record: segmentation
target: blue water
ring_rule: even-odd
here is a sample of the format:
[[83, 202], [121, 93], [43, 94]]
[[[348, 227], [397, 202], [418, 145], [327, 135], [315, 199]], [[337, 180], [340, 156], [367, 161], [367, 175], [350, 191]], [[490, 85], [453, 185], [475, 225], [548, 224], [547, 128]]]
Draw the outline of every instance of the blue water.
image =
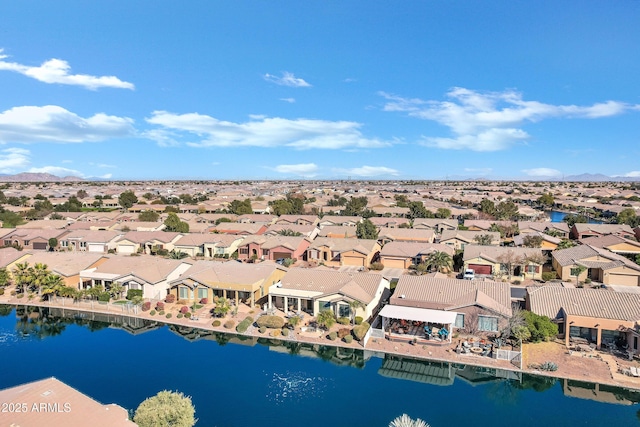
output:
[[[183, 336], [166, 326], [153, 327], [136, 325], [129, 332], [106, 323], [90, 322], [85, 319], [60, 319], [46, 312], [44, 317], [27, 321], [18, 319], [15, 310], [0, 305], [0, 389], [52, 375], [103, 403], [116, 403], [128, 409], [135, 409], [141, 401], [163, 389], [178, 390], [193, 397], [199, 426], [290, 426], [303, 427], [328, 426], [387, 426], [390, 421], [403, 413], [426, 420], [432, 427], [481, 425], [502, 426], [621, 426], [638, 425], [638, 404], [628, 406], [602, 403], [564, 396], [562, 382], [533, 376], [510, 380], [496, 379], [493, 370], [388, 357], [384, 359], [373, 357], [365, 360], [363, 352], [350, 352], [329, 347], [285, 346], [264, 339], [262, 344], [249, 340], [242, 342], [234, 336], [187, 329], [182, 331]], [[393, 367], [404, 376], [419, 367], [454, 373], [448, 387], [382, 376], [381, 368]], [[621, 389], [612, 389], [622, 399], [640, 401], [640, 394]], [[591, 384], [574, 384], [574, 387], [595, 387]], [[207, 336], [194, 341], [199, 333]]]
[[[566, 212], [556, 211], [549, 211], [550, 221], [555, 223], [562, 222], [564, 218], [565, 218], [567, 214]], [[588, 222], [594, 224], [602, 224], [602, 221], [597, 220], [590, 218], [589, 217]]]

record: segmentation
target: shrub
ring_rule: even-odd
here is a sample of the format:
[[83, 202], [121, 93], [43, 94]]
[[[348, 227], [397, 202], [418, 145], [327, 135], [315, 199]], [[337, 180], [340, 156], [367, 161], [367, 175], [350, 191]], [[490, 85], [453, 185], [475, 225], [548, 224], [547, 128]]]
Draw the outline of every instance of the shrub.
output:
[[337, 338], [337, 333], [334, 331], [332, 331], [332, 332], [328, 334], [328, 339], [332, 341], [336, 340]]
[[143, 292], [142, 290], [134, 289], [128, 289], [126, 297], [127, 300], [131, 300], [136, 297], [141, 297], [143, 296]]
[[167, 319], [169, 319], [173, 316], [172, 315], [171, 313], [167, 313], [166, 316]]
[[550, 281], [553, 280], [557, 278], [557, 273], [554, 271], [550, 271], [552, 272], [543, 272], [541, 276], [542, 276], [542, 280], [546, 282], [546, 281]]
[[3, 289], [5, 288], [0, 288], [0, 295], [4, 295], [5, 290]]
[[514, 280], [513, 283], [515, 285], [520, 285], [521, 283], [521, 281], [519, 280]]
[[225, 322], [223, 326], [227, 329], [232, 329], [235, 325], [235, 321], [231, 320], [229, 320]]
[[221, 325], [221, 321], [219, 320], [215, 320], [212, 322], [212, 326], [215, 327], [219, 327]]
[[592, 280], [591, 279], [587, 277], [584, 282], [586, 284], [591, 284], [592, 282]]
[[16, 296], [17, 294], [18, 293], [14, 290], [12, 290], [10, 294], [12, 296]]
[[264, 334], [267, 330], [268, 329], [264, 326], [262, 326], [259, 328], [259, 332], [262, 334]]
[[111, 296], [109, 292], [103, 292], [98, 295], [98, 301], [105, 302], [109, 302], [111, 298]]
[[370, 269], [375, 271], [379, 271], [384, 269], [384, 265], [382, 263], [378, 262], [374, 262], [370, 264]]
[[363, 320], [364, 320], [363, 317], [359, 316], [356, 316], [355, 319], [355, 324], [358, 325], [362, 324]]
[[152, 310], [148, 313], [152, 316], [155, 316], [156, 312], [155, 310]]
[[290, 317], [287, 322], [289, 327], [290, 327], [293, 329], [300, 323], [301, 319], [301, 318], [297, 316], [292, 316], [294, 317]]
[[251, 316], [247, 316], [244, 320], [248, 321], [250, 323], [248, 324], [252, 324], [254, 320]]
[[337, 319], [337, 322], [342, 325], [348, 325], [350, 323], [350, 319], [346, 317], [341, 317]]
[[204, 305], [208, 304], [208, 298], [204, 298], [200, 299], [199, 303]]
[[164, 310], [165, 306], [163, 302], [162, 301], [158, 301], [156, 304], [156, 309], [160, 311], [163, 310]]
[[338, 338], [342, 339], [343, 338], [351, 334], [351, 331], [347, 328], [340, 328], [337, 333]]
[[250, 325], [251, 323], [245, 319], [246, 320], [241, 321], [236, 327], [236, 331], [239, 333], [245, 333]]
[[164, 315], [165, 313], [165, 311], [163, 310], [161, 310], [157, 313], [160, 315]]
[[183, 315], [189, 312], [189, 308], [186, 306], [184, 306], [180, 308], [180, 313], [184, 314]]
[[353, 336], [352, 335], [348, 335], [343, 338], [344, 342], [348, 344], [352, 343], [353, 339]]
[[369, 329], [370, 325], [366, 322], [362, 322], [361, 324], [354, 327], [352, 331], [355, 338], [359, 341], [361, 341], [365, 336]]
[[182, 313], [178, 313], [176, 317], [179, 319], [180, 319], [184, 317]]
[[17, 294], [16, 297], [19, 299], [24, 297], [24, 293], [19, 293], [21, 294]]
[[262, 316], [258, 318], [256, 322], [259, 327], [263, 326], [272, 329], [281, 329], [284, 325], [284, 319], [280, 317], [271, 315]]
[[523, 311], [524, 319], [531, 335], [530, 341], [534, 342], [547, 341], [558, 334], [558, 326], [554, 323], [546, 316], [541, 316], [529, 311]]
[[184, 312], [184, 317], [188, 319], [191, 317], [191, 313], [190, 312], [186, 312], [185, 314]]
[[288, 336], [290, 331], [289, 330], [289, 329], [284, 328], [281, 330], [281, 334], [286, 337]]
[[273, 337], [277, 337], [281, 335], [281, 329], [273, 329], [270, 333], [271, 336]]
[[142, 311], [149, 311], [151, 307], [151, 303], [149, 301], [142, 303]]
[[165, 298], [165, 302], [168, 303], [174, 303], [176, 300], [176, 295], [172, 294], [168, 294]]

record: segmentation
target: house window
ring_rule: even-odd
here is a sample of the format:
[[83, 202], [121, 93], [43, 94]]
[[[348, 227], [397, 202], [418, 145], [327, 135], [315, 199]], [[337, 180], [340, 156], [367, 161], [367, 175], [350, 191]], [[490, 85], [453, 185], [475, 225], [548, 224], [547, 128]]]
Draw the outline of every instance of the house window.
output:
[[498, 320], [496, 317], [484, 316], [480, 315], [478, 319], [478, 327], [480, 331], [493, 332], [498, 332]]
[[527, 273], [530, 274], [535, 274], [537, 271], [537, 266], [533, 265], [527, 265]]
[[198, 288], [197, 293], [199, 299], [206, 298], [208, 297], [208, 288]]
[[83, 242], [79, 242], [80, 244], [80, 248], [86, 248], [87, 246], [87, 242], [81, 241]]
[[571, 268], [570, 273], [571, 276], [578, 276], [580, 272], [580, 269], [578, 268]]
[[66, 248], [68, 247], [68, 241], [61, 241], [60, 244], [61, 247]]
[[262, 255], [264, 256], [268, 256], [269, 254], [269, 250], [267, 249], [262, 249]]
[[500, 264], [500, 269], [502, 273], [509, 273], [509, 268], [507, 264]]
[[5, 246], [10, 246], [12, 245], [12, 241], [10, 240], [5, 240], [4, 243]]
[[339, 317], [349, 317], [350, 315], [350, 309], [349, 305], [341, 304], [339, 306]]
[[326, 310], [330, 310], [331, 308], [331, 303], [328, 301], [321, 301], [323, 300], [319, 301], [319, 311]]
[[28, 246], [30, 244], [30, 240], [25, 240], [24, 242], [24, 246]]
[[186, 287], [179, 287], [179, 298], [182, 299], [188, 299], [189, 297], [189, 289]]
[[460, 313], [458, 313], [456, 317], [455, 324], [453, 325], [457, 328], [464, 328], [464, 314]]
[[248, 255], [249, 252], [248, 247], [241, 247], [243, 248], [239, 248], [239, 253], [244, 255]]

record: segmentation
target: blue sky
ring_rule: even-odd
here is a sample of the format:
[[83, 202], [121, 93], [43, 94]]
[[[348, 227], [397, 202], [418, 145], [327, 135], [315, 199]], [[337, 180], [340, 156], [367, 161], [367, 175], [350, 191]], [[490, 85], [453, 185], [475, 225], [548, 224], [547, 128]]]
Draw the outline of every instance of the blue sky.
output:
[[640, 51], [640, 1], [414, 1], [146, 1], [1, 1], [0, 43], [0, 173], [35, 172], [117, 179], [274, 179], [323, 178], [430, 179], [481, 177], [504, 179], [540, 178], [587, 173], [640, 177]]

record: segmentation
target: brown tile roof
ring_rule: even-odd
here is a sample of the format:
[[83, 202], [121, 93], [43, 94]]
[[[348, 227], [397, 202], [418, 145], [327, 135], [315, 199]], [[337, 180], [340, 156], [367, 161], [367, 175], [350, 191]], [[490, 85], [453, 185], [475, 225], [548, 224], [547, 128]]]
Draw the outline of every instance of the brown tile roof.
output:
[[275, 270], [279, 270], [286, 271], [287, 269], [273, 262], [266, 261], [254, 264], [240, 263], [233, 261], [226, 262], [212, 261], [195, 261], [192, 266], [177, 279], [172, 281], [171, 284], [178, 283], [186, 279], [191, 279], [203, 284], [214, 285], [218, 283], [246, 284], [248, 285], [263, 281], [270, 277]]
[[190, 264], [194, 263], [183, 260], [176, 260], [161, 258], [153, 256], [112, 256], [94, 270], [98, 273], [103, 273], [114, 274], [120, 276], [133, 275], [149, 283], [157, 283], [163, 281], [183, 263]]
[[496, 263], [499, 263], [499, 258], [511, 252], [515, 257], [522, 258], [537, 255], [542, 255], [542, 250], [538, 248], [509, 247], [495, 246], [466, 245], [464, 249], [463, 259], [464, 261], [475, 258], [480, 257]]
[[0, 268], [5, 267], [15, 261], [30, 253], [27, 252], [19, 251], [12, 247], [8, 247], [0, 249]]
[[496, 246], [500, 241], [500, 233], [498, 232], [479, 231], [461, 230], [443, 230], [439, 241], [443, 242], [449, 240], [456, 239], [468, 243], [474, 243], [476, 236], [486, 235], [490, 235], [492, 238], [492, 242], [495, 242]]
[[416, 242], [392, 241], [385, 245], [380, 252], [380, 256], [390, 256], [412, 258], [421, 255], [426, 255], [436, 251], [444, 252], [452, 256], [454, 255], [455, 251], [452, 247], [442, 244]]
[[172, 232], [156, 231], [130, 231], [123, 235], [118, 241], [126, 240], [141, 244], [144, 243], [157, 240], [164, 243], [168, 243], [172, 241], [177, 237], [181, 235], [181, 233]]
[[433, 241], [435, 236], [434, 230], [424, 229], [393, 228], [381, 227], [379, 230], [378, 238], [382, 239], [384, 238], [394, 240], [402, 240], [407, 241], [424, 240]]
[[582, 244], [600, 248], [607, 248], [614, 245], [624, 243], [635, 246], [640, 250], [640, 243], [636, 241], [624, 238], [616, 235], [611, 234], [609, 235], [597, 236], [585, 238], [580, 240]]
[[552, 286], [542, 286], [533, 288], [527, 288], [529, 304], [532, 312], [552, 318], [560, 317], [560, 309], [564, 310], [566, 314], [588, 317], [629, 321], [640, 321], [640, 294], [613, 292], [602, 289], [572, 288], [567, 288]]
[[377, 242], [376, 240], [366, 239], [349, 239], [337, 238], [319, 237], [314, 240], [309, 247], [309, 249], [317, 249], [325, 246], [329, 248], [334, 252], [342, 253], [353, 250], [361, 253], [367, 255], [371, 253], [376, 248]]
[[325, 226], [319, 231], [318, 236], [323, 237], [330, 235], [338, 235], [343, 236], [347, 238], [354, 238], [356, 235], [356, 227], [350, 226], [343, 226], [331, 225], [329, 226]]
[[98, 253], [73, 251], [75, 252], [58, 252], [34, 251], [30, 257], [25, 260], [28, 264], [32, 266], [38, 263], [46, 264], [51, 272], [67, 277], [79, 274], [80, 271], [87, 269], [99, 260], [105, 257], [105, 255]]
[[633, 231], [629, 225], [623, 224], [599, 224], [581, 223], [577, 223], [574, 225], [579, 234], [591, 232], [602, 234], [625, 233], [633, 236]]
[[581, 260], [586, 258], [597, 257], [603, 259], [594, 262], [601, 262], [601, 265], [596, 266], [594, 263], [592, 268], [601, 268], [604, 266], [611, 268], [623, 265], [634, 270], [640, 270], [640, 266], [621, 255], [611, 252], [607, 250], [589, 245], [579, 245], [574, 247], [551, 252], [553, 258], [562, 266], [570, 266], [579, 263], [589, 267], [586, 263], [593, 263], [594, 261], [586, 262]]

